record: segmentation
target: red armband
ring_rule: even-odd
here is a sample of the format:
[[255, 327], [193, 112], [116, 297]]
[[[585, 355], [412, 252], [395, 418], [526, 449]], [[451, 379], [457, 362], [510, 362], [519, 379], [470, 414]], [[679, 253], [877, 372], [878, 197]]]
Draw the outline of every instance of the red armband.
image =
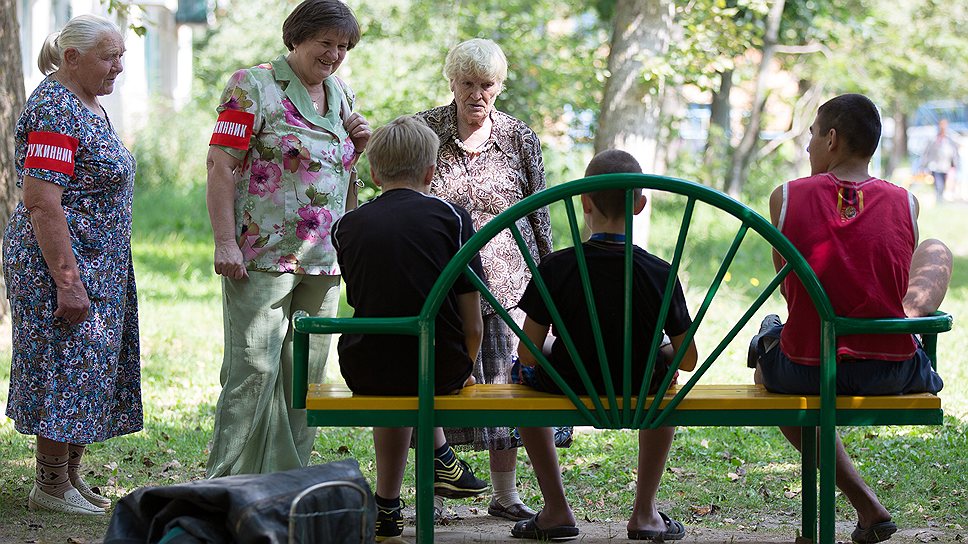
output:
[[29, 168], [41, 169], [61, 173], [72, 177], [75, 169], [75, 156], [80, 140], [67, 135], [51, 132], [36, 131], [28, 133], [28, 141], [24, 167]]
[[211, 138], [210, 145], [218, 145], [247, 151], [250, 142], [254, 120], [254, 114], [248, 112], [236, 110], [224, 110], [219, 115]]

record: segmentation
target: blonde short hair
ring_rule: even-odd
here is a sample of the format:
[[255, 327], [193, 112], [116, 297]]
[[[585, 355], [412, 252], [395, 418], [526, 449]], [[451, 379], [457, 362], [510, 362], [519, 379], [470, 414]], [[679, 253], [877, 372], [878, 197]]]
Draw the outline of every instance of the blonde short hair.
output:
[[493, 41], [479, 38], [475, 38], [460, 43], [451, 49], [446, 56], [443, 73], [446, 78], [451, 82], [467, 76], [494, 81], [502, 88], [507, 76], [508, 66], [506, 57], [501, 48]]
[[418, 183], [428, 167], [435, 165], [440, 142], [437, 134], [421, 120], [411, 115], [404, 115], [377, 129], [371, 138], [367, 147], [367, 153], [372, 171], [381, 182], [401, 182]]
[[84, 53], [98, 44], [105, 34], [114, 34], [123, 37], [119, 28], [111, 21], [103, 17], [85, 14], [71, 18], [61, 31], [52, 33], [46, 38], [38, 56], [38, 67], [43, 74], [47, 75], [57, 70], [63, 63], [65, 51], [72, 48]]

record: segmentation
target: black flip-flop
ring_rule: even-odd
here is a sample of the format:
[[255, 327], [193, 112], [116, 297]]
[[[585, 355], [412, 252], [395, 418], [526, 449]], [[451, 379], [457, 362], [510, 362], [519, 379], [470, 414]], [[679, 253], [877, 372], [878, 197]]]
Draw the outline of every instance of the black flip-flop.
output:
[[670, 519], [664, 512], [659, 512], [660, 516], [665, 523], [667, 528], [666, 531], [646, 530], [628, 530], [628, 539], [633, 540], [648, 540], [660, 542], [670, 540], [680, 540], [684, 538], [686, 534], [685, 527], [681, 522]]
[[873, 525], [867, 528], [863, 528], [858, 524], [852, 533], [851, 538], [854, 543], [863, 544], [871, 544], [881, 542], [890, 538], [898, 529], [896, 525], [893, 521], [885, 521]]
[[537, 514], [529, 519], [519, 521], [511, 528], [511, 535], [516, 538], [522, 538], [545, 541], [568, 540], [576, 538], [580, 533], [578, 527], [573, 525], [562, 525], [543, 529], [538, 527], [536, 520], [540, 514], [540, 510]]

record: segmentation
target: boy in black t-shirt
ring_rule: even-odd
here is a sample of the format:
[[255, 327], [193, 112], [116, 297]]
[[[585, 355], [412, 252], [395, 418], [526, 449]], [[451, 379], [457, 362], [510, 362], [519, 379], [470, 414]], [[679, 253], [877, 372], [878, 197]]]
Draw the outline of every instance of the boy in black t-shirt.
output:
[[[462, 208], [427, 194], [433, 176], [439, 142], [437, 135], [420, 120], [405, 115], [376, 130], [368, 145], [372, 179], [383, 191], [380, 196], [342, 217], [332, 228], [332, 239], [347, 289], [347, 301], [354, 309], [354, 317], [392, 317], [417, 315], [443, 269], [474, 231], [469, 214]], [[418, 344], [414, 336], [342, 334], [338, 344], [341, 373], [350, 389], [359, 394], [384, 395], [415, 395], [417, 391]], [[435, 394], [448, 394], [473, 383], [472, 366], [480, 347], [483, 329], [479, 293], [462, 274], [439, 309], [435, 326]], [[377, 472], [376, 501], [378, 508], [376, 535], [378, 542], [403, 533], [400, 493], [412, 428], [373, 428]], [[435, 495], [453, 498], [469, 497], [484, 492], [489, 484], [475, 477], [465, 462], [458, 459], [439, 428], [435, 430]], [[478, 256], [469, 265], [481, 278], [485, 276]]]
[[[618, 392], [622, 387], [624, 300], [625, 189], [598, 191], [581, 196], [585, 222], [594, 234], [583, 246], [612, 379]], [[578, 536], [574, 514], [566, 501], [551, 428], [521, 428], [520, 433], [535, 471], [545, 503], [540, 515], [517, 523], [512, 530], [512, 537], [552, 539]], [[639, 430], [638, 476], [635, 501], [627, 528], [629, 540], [677, 540], [685, 537], [685, 527], [657, 510], [656, 495], [675, 431], [674, 427]], [[545, 256], [539, 267], [539, 271], [598, 393], [603, 394], [604, 384], [582, 287], [574, 247]], [[670, 269], [669, 264], [638, 247], [633, 247], [633, 313], [632, 370], [633, 384], [643, 379], [651, 341]], [[528, 315], [522, 329], [535, 346], [544, 346], [546, 339], [554, 340], [545, 354], [549, 362], [568, 384], [580, 394], [586, 392], [574, 364], [562, 341], [547, 337], [552, 320], [532, 280], [518, 305]], [[676, 281], [671, 306], [662, 328], [670, 338], [672, 350], [659, 353], [650, 390], [655, 392], [671, 361], [671, 353], [683, 347], [686, 351], [679, 368], [690, 372], [698, 361], [695, 342], [682, 346], [691, 321], [680, 283]], [[586, 169], [586, 176], [614, 173], [641, 173], [641, 168], [632, 156], [622, 151], [608, 150], [595, 156]], [[561, 392], [523, 343], [518, 348], [520, 382], [548, 392]], [[645, 197], [637, 189], [632, 212], [638, 214], [645, 206]]]

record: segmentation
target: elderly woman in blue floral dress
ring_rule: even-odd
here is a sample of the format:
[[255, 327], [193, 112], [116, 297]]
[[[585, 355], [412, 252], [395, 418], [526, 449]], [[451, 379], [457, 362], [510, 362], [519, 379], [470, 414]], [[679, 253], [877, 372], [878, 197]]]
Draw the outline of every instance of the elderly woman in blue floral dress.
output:
[[[356, 186], [350, 181], [352, 171], [372, 132], [362, 115], [351, 111], [355, 96], [334, 74], [361, 36], [354, 14], [339, 0], [306, 0], [297, 6], [283, 24], [283, 40], [289, 52], [268, 63], [233, 73], [224, 92], [208, 155], [208, 207], [215, 240], [214, 268], [223, 278], [224, 357], [221, 373], [222, 392], [217, 404], [213, 439], [207, 471], [209, 477], [292, 469], [308, 464], [316, 430], [307, 427], [305, 411], [291, 409], [291, 316], [300, 309], [317, 316], [334, 316], [338, 306], [340, 277], [329, 229], [348, 210], [356, 207]], [[310, 380], [322, 382], [330, 337], [313, 337], [310, 346]]]
[[81, 15], [70, 20], [60, 32], [47, 37], [37, 63], [47, 76], [32, 93], [17, 124], [15, 138], [17, 181], [24, 195], [10, 219], [4, 235], [3, 262], [12, 319], [13, 348], [7, 413], [20, 433], [36, 435], [36, 478], [28, 500], [29, 508], [91, 515], [103, 514], [112, 502], [85, 483], [79, 468], [86, 445], [142, 429], [137, 299], [130, 249], [132, 196], [135, 162], [117, 134], [97, 97], [110, 94], [122, 69], [121, 58], [125, 50], [119, 28], [104, 18]]

